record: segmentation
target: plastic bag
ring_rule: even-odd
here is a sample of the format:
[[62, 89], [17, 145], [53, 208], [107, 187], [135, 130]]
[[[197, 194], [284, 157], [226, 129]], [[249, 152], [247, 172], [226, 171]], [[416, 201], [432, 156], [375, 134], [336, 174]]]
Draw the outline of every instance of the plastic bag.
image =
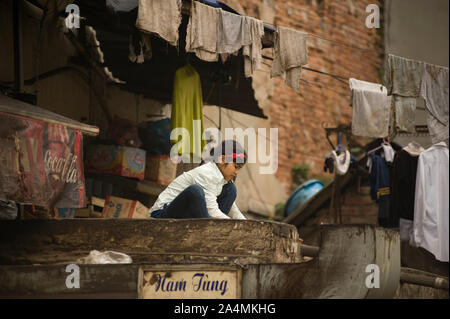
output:
[[119, 252], [111, 251], [107, 251], [101, 252], [96, 250], [92, 250], [88, 256], [78, 259], [76, 263], [83, 264], [127, 264], [132, 263], [131, 257], [125, 254]]
[[172, 145], [170, 139], [170, 118], [166, 118], [158, 121], [141, 123], [139, 126], [139, 136], [144, 145], [142, 148], [146, 150], [148, 154], [165, 155], [169, 155]]
[[0, 220], [15, 220], [17, 217], [17, 207], [14, 201], [4, 201], [0, 200]]

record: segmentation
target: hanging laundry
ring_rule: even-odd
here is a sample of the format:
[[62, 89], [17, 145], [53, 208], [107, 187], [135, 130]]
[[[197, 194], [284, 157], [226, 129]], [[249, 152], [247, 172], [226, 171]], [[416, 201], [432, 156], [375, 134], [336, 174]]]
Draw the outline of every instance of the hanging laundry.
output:
[[[171, 119], [171, 130], [178, 128], [186, 128], [190, 135], [190, 139], [180, 137], [175, 142], [182, 142], [180, 155], [192, 154], [191, 159], [201, 159], [202, 151], [207, 142], [202, 139], [203, 131], [203, 116], [202, 109], [203, 107], [202, 92], [200, 77], [196, 70], [189, 64], [176, 70], [174, 83], [173, 100]], [[193, 122], [196, 120], [200, 122]]]
[[434, 254], [437, 260], [445, 262], [449, 262], [449, 152], [448, 148], [444, 142], [435, 144], [425, 151], [420, 154], [418, 161], [414, 208], [414, 229], [413, 238], [415, 245], [422, 247]]
[[186, 52], [194, 52], [199, 59], [209, 62], [217, 62], [219, 54], [217, 53], [218, 15], [219, 9], [200, 3], [196, 1], [192, 1], [191, 12], [187, 28], [186, 41]]
[[415, 127], [416, 107], [417, 99], [415, 98], [405, 97], [394, 95], [395, 115], [395, 123], [397, 131], [412, 133], [416, 132], [415, 131]]
[[244, 72], [246, 77], [251, 77], [254, 71], [261, 69], [262, 53], [261, 54], [262, 46], [262, 40], [261, 40], [264, 35], [264, 25], [262, 21], [251, 17], [246, 17], [247, 21], [250, 26], [251, 44], [243, 46], [244, 64]]
[[221, 10], [218, 10], [217, 44], [217, 53], [228, 53], [232, 54], [240, 50], [243, 46], [252, 44], [252, 40], [251, 35], [249, 19], [243, 16], [235, 14]]
[[400, 236], [402, 241], [409, 241], [412, 235], [414, 214], [414, 204], [416, 180], [418, 157], [425, 150], [419, 145], [411, 142], [407, 147], [403, 148], [396, 156], [393, 164], [392, 173], [392, 179], [390, 205], [390, 224], [394, 227], [400, 227]]
[[383, 144], [382, 146], [383, 152], [383, 156], [387, 163], [391, 163], [392, 164], [394, 160], [395, 152], [391, 145], [387, 144]]
[[271, 77], [282, 76], [286, 81], [286, 83], [298, 93], [299, 89], [301, 74], [301, 67], [308, 63], [307, 45], [306, 36], [307, 38], [307, 33], [283, 27], [278, 27], [275, 34], [274, 47], [274, 54], [275, 54], [271, 71]]
[[371, 191], [371, 198], [376, 201], [379, 205], [378, 220], [380, 226], [385, 227], [391, 227], [389, 220], [389, 204], [390, 194], [391, 172], [391, 165], [388, 164], [385, 159], [378, 155], [373, 153], [369, 155], [371, 159], [371, 167], [369, 175], [369, 180]]
[[425, 64], [420, 94], [425, 100], [426, 108], [428, 113], [427, 120], [428, 127], [430, 134], [433, 143], [437, 143], [445, 140], [449, 138], [449, 69], [446, 67], [437, 66], [429, 64]]
[[142, 34], [139, 30], [135, 30], [130, 36], [129, 43], [129, 58], [130, 62], [140, 64], [145, 62], [143, 61], [151, 60], [152, 56], [152, 52], [150, 36], [146, 34]]
[[106, 0], [106, 6], [110, 8], [116, 12], [128, 12], [138, 7], [139, 0]]
[[421, 62], [389, 54], [386, 61], [383, 80], [383, 84], [386, 88], [389, 95], [399, 95], [405, 97], [419, 97], [423, 71], [423, 63]]
[[393, 140], [395, 138], [398, 132], [396, 122], [395, 102], [393, 96], [391, 96], [391, 101], [389, 111], [389, 138], [390, 136]]
[[178, 46], [179, 34], [178, 30], [181, 23], [181, 12], [182, 0], [154, 0], [150, 1], [146, 0], [139, 0], [138, 15], [136, 23], [136, 27], [142, 31], [156, 35], [165, 40], [173, 46]]
[[352, 131], [353, 135], [360, 136], [378, 138], [383, 138], [389, 135], [389, 126], [391, 115], [391, 97], [387, 95], [387, 91], [386, 88], [379, 84], [358, 80], [350, 78], [349, 82], [350, 88], [352, 91], [352, 99], [351, 103], [353, 108]]
[[134, 37], [130, 34], [129, 41], [129, 53], [128, 57], [130, 62], [140, 64], [144, 62], [144, 58], [143, 49], [142, 50], [143, 43], [139, 41], [137, 42], [136, 42]]
[[336, 151], [333, 151], [331, 154], [336, 164], [336, 173], [339, 175], [345, 175], [349, 169], [351, 157], [350, 151], [346, 150], [337, 155]]
[[324, 172], [327, 172], [327, 170], [331, 173], [333, 173], [334, 169], [334, 159], [330, 156], [325, 157], [324, 166]]

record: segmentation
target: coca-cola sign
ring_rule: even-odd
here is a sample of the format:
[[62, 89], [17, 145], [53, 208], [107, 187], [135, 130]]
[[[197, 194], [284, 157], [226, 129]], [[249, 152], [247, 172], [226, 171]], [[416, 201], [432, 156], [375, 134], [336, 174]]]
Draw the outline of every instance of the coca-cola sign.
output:
[[49, 207], [72, 208], [84, 207], [86, 203], [82, 151], [82, 135], [79, 130], [69, 128], [65, 126], [3, 113], [0, 113], [0, 117], [2, 124], [0, 130], [0, 146], [2, 150], [0, 154], [0, 199], [7, 200], [13, 200], [17, 202]]

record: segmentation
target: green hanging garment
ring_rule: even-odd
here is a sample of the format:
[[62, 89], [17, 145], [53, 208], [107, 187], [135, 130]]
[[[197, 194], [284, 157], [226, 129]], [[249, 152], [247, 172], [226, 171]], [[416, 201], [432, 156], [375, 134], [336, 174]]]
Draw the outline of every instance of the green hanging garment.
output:
[[171, 131], [176, 128], [184, 128], [189, 132], [189, 136], [178, 136], [177, 140], [172, 140], [173, 144], [181, 141], [181, 147], [177, 153], [185, 157], [189, 156], [191, 162], [200, 162], [203, 148], [207, 143], [202, 139], [203, 131], [203, 117], [202, 110], [203, 106], [201, 81], [199, 75], [191, 65], [187, 64], [176, 71], [174, 83], [172, 111], [171, 116]]

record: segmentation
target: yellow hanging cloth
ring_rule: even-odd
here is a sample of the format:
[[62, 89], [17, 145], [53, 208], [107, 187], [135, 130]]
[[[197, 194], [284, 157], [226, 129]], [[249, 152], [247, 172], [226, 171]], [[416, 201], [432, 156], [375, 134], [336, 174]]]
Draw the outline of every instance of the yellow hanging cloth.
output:
[[203, 131], [203, 117], [202, 110], [203, 106], [202, 95], [202, 90], [200, 77], [196, 70], [189, 63], [176, 71], [174, 83], [172, 111], [171, 116], [171, 130], [178, 128], [185, 128], [189, 133], [191, 137], [179, 136], [176, 140], [172, 140], [173, 144], [181, 141], [181, 148], [178, 153], [180, 155], [189, 156], [191, 162], [200, 161], [203, 149], [207, 142], [202, 139]]

